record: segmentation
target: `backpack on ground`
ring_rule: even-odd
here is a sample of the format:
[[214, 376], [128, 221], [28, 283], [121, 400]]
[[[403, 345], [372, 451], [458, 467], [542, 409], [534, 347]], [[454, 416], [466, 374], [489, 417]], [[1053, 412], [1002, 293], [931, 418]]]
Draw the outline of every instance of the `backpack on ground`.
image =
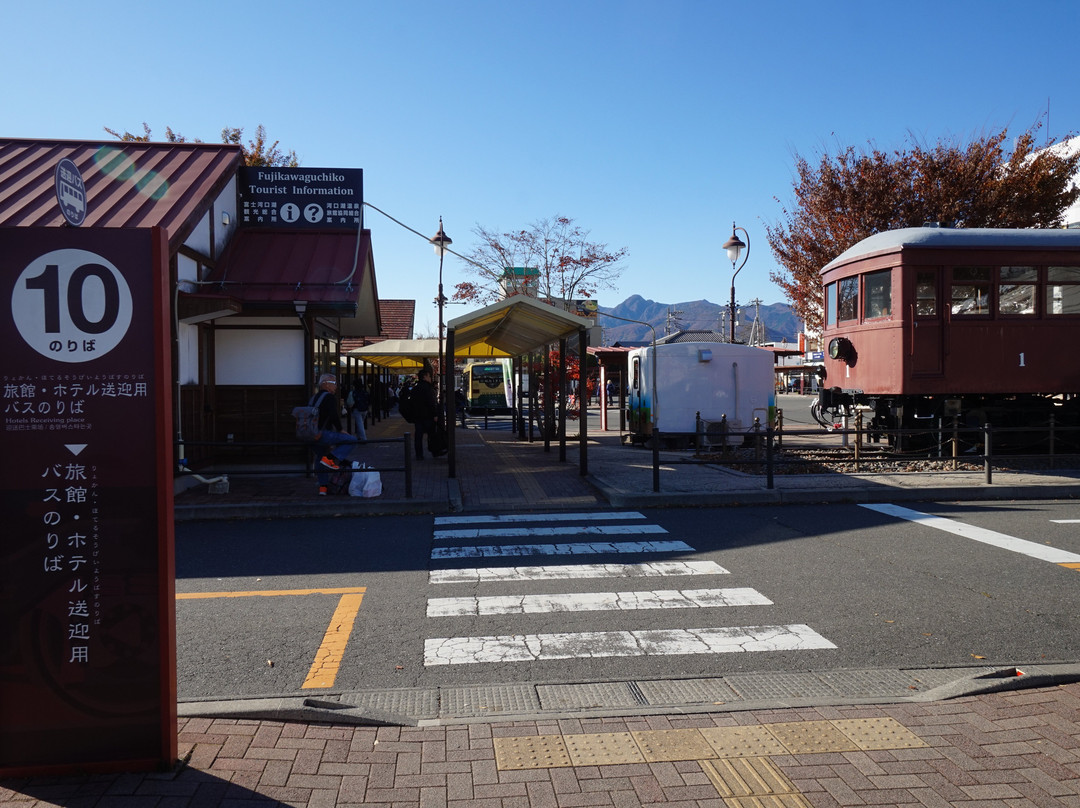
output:
[[292, 414], [296, 421], [295, 435], [297, 439], [307, 442], [313, 442], [317, 440], [321, 433], [319, 426], [319, 404], [326, 394], [325, 390], [318, 397], [313, 397], [307, 406], [293, 408]]
[[416, 422], [417, 416], [417, 404], [418, 404], [415, 387], [409, 387], [402, 390], [400, 394], [398, 403], [399, 411], [405, 421], [411, 424]]

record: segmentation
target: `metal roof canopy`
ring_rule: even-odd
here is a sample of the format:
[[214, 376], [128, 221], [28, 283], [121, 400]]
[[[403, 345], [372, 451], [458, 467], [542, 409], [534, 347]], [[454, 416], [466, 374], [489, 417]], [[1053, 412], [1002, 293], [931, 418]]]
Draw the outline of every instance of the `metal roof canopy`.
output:
[[[349, 356], [389, 369], [415, 371], [421, 368], [424, 360], [438, 358], [438, 339], [392, 339], [381, 341], [349, 351]], [[455, 358], [480, 358], [505, 357], [510, 355], [483, 343], [455, 349]]]
[[[449, 321], [447, 325], [447, 351], [458, 357], [459, 350], [484, 345], [512, 356], [520, 356], [556, 341], [561, 341], [576, 334], [581, 337], [580, 351], [583, 357], [587, 348], [587, 332], [593, 324], [591, 320], [564, 311], [525, 295], [516, 295]], [[583, 397], [579, 399], [579, 473], [583, 476], [588, 474], [587, 451], [587, 420]], [[448, 441], [448, 477], [456, 477], [456, 430], [447, 430]], [[446, 403], [448, 420], [452, 425], [455, 420], [455, 396], [449, 395]], [[565, 460], [566, 436], [564, 428], [559, 437], [559, 460]], [[579, 366], [579, 385], [583, 382], [581, 376], [584, 361]], [[444, 376], [443, 383], [449, 391], [449, 385]], [[565, 420], [565, 409], [561, 414]]]
[[446, 328], [454, 333], [455, 356], [461, 355], [459, 351], [480, 344], [485, 344], [504, 353], [491, 355], [518, 356], [564, 338], [568, 338], [593, 325], [591, 320], [571, 314], [527, 296], [516, 295], [449, 321]]

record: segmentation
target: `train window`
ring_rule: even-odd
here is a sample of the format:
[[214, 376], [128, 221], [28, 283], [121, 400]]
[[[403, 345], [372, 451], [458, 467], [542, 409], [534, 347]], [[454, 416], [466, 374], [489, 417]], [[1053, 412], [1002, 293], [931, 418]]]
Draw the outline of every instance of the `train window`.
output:
[[838, 321], [842, 322], [857, 319], [858, 313], [858, 275], [839, 280], [838, 286]]
[[876, 319], [886, 317], [891, 314], [891, 269], [877, 272], [869, 273], [864, 276], [864, 304], [863, 319]]
[[955, 316], [987, 315], [990, 313], [989, 306], [992, 272], [990, 267], [953, 267], [952, 272], [951, 295], [951, 313]]
[[837, 321], [836, 318], [836, 284], [828, 284], [825, 289], [825, 301], [826, 325], [835, 325]]
[[917, 316], [937, 316], [937, 273], [933, 271], [927, 272], [918, 272], [916, 278], [915, 305], [915, 312]]
[[1036, 311], [1036, 283], [1038, 279], [1037, 268], [1028, 266], [1004, 266], [999, 268], [997, 304], [998, 315], [1034, 315]]
[[1047, 281], [1045, 302], [1047, 315], [1080, 314], [1080, 267], [1058, 267], [1052, 266], [1047, 268]]

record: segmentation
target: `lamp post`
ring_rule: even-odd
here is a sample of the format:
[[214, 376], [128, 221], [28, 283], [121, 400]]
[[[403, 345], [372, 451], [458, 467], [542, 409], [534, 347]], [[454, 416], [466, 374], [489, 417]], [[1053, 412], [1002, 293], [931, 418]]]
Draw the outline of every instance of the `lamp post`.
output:
[[[723, 246], [727, 253], [729, 259], [732, 263], [733, 271], [730, 290], [729, 316], [730, 342], [734, 344], [736, 337], [736, 313], [735, 278], [748, 259], [750, 250], [748, 232], [743, 228], [737, 227], [733, 221], [733, 231], [731, 237]], [[740, 240], [735, 233], [740, 229], [746, 237], [746, 243]], [[741, 252], [745, 248], [746, 252], [741, 264], [736, 268]]]
[[446, 358], [443, 354], [443, 335], [445, 298], [443, 292], [443, 258], [453, 240], [444, 233], [442, 219], [440, 215], [438, 232], [429, 240], [439, 258], [438, 296], [436, 301], [438, 308], [438, 355], [440, 371], [442, 377], [439, 388], [440, 405], [445, 407], [447, 390]]

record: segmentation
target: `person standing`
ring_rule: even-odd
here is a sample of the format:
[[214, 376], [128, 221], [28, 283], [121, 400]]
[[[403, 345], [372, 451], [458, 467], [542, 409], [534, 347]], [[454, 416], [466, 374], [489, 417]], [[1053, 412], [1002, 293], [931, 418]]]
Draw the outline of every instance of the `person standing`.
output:
[[427, 434], [429, 451], [434, 457], [439, 455], [433, 448], [432, 439], [437, 429], [436, 420], [438, 413], [438, 403], [435, 389], [431, 382], [432, 372], [430, 368], [426, 367], [418, 373], [418, 380], [414, 386], [412, 393], [412, 401], [414, 424], [416, 429], [415, 444], [415, 456], [417, 460], [422, 460], [424, 456], [422, 443], [424, 435]]
[[311, 446], [318, 458], [317, 473], [320, 497], [328, 493], [330, 472], [339, 470], [339, 446], [356, 444], [357, 438], [345, 432], [341, 424], [341, 404], [337, 395], [337, 378], [332, 374], [323, 374], [319, 380], [319, 389], [308, 406], [317, 406], [319, 410], [318, 426], [320, 431], [318, 436]]
[[353, 389], [350, 397], [356, 438], [360, 441], [366, 441], [366, 428], [365, 421], [370, 405], [370, 396], [363, 380], [357, 379], [354, 383]]

